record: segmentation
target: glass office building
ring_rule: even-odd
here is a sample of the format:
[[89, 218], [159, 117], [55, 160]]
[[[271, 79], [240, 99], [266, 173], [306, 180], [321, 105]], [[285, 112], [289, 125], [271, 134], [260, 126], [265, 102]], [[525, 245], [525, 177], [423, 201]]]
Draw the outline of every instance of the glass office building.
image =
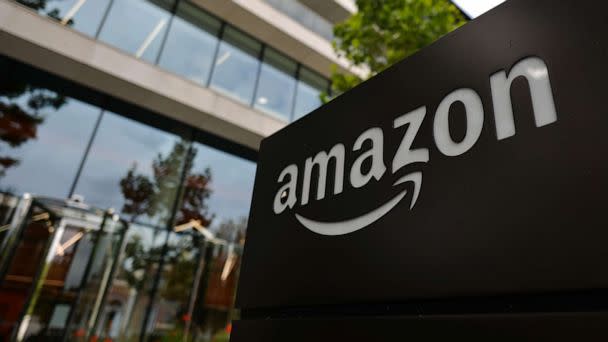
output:
[[[231, 2], [172, 0], [78, 0], [18, 1], [0, 0], [0, 219], [0, 341], [228, 341], [231, 320], [238, 316], [234, 301], [254, 181], [259, 140], [321, 106], [320, 95], [329, 91], [329, 66], [340, 61], [327, 53], [329, 44], [325, 19], [306, 6], [308, 16], [323, 24], [325, 36], [292, 18], [294, 9], [306, 8], [298, 1], [281, 1], [283, 7], [256, 0], [244, 6]], [[332, 18], [350, 14], [336, 2]], [[303, 40], [304, 36], [318, 42], [316, 47]], [[288, 14], [278, 10], [291, 7]]]

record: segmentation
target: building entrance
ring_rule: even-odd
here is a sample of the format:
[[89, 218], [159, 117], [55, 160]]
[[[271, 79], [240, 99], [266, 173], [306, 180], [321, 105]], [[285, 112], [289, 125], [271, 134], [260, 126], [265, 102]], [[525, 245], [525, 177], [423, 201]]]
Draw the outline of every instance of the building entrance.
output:
[[3, 315], [0, 319], [0, 335], [4, 340], [29, 341], [56, 341], [85, 339], [87, 335], [111, 328], [111, 324], [103, 326], [104, 300], [117, 263], [117, 256], [124, 245], [124, 236], [128, 225], [110, 211], [102, 211], [88, 206], [78, 201], [62, 201], [46, 198], [36, 198], [26, 195], [9, 203], [19, 203], [15, 208], [6, 210], [14, 212], [11, 222], [5, 225], [2, 240], [3, 247], [0, 262], [2, 281], [0, 285], [0, 304], [3, 308]]

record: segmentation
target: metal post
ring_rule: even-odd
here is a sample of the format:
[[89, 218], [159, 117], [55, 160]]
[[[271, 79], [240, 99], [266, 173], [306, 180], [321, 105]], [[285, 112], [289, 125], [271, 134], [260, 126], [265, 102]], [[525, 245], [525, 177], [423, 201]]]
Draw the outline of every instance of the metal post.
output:
[[99, 39], [101, 32], [105, 25], [105, 23], [113, 6], [114, 0], [110, 0], [105, 10], [104, 11], [102, 18], [96, 31], [94, 35], [95, 39]]
[[190, 135], [189, 146], [184, 160], [184, 164], [182, 168], [180, 177], [179, 188], [176, 194], [170, 218], [167, 224], [167, 235], [161, 252], [160, 259], [158, 263], [158, 267], [150, 293], [147, 313], [145, 315], [141, 329], [140, 337], [140, 341], [144, 342], [147, 328], [150, 323], [151, 315], [153, 311], [155, 300], [159, 289], [159, 285], [166, 260], [165, 256], [168, 251], [168, 245], [172, 229], [170, 229], [174, 226], [177, 215], [177, 211], [180, 209], [181, 203], [181, 199], [185, 186], [185, 180], [189, 171], [188, 158], [193, 152], [193, 145], [194, 131], [190, 131]]
[[25, 193], [19, 202], [11, 220], [9, 229], [6, 233], [7, 235], [0, 245], [0, 282], [2, 282], [8, 270], [17, 246], [25, 226], [25, 219], [29, 213], [33, 199], [31, 195], [27, 193]]
[[206, 267], [206, 262], [205, 253], [207, 245], [207, 241], [205, 238], [199, 246], [199, 253], [198, 257], [199, 261], [197, 267], [193, 284], [190, 294], [188, 303], [188, 307], [187, 311], [188, 319], [185, 323], [184, 328], [183, 340], [186, 342], [189, 334], [192, 322], [193, 313], [195, 304], [198, 297], [198, 292], [200, 287], [203, 271]]
[[204, 253], [205, 265], [201, 277], [201, 283], [199, 286], [197, 300], [200, 306], [204, 311], [204, 306], [205, 300], [207, 296], [207, 292], [213, 264], [214, 260], [213, 255], [215, 248], [218, 248], [219, 245], [216, 244], [211, 241], [207, 241], [205, 245]]
[[217, 42], [211, 63], [209, 74], [205, 83], [205, 87], [210, 87], [211, 82], [213, 74], [215, 70], [216, 60], [218, 55], [224, 32], [226, 25], [227, 24], [223, 21], [222, 21], [219, 29], [217, 35]]
[[19, 321], [12, 333], [11, 340], [19, 342], [23, 341], [32, 318], [33, 313], [44, 284], [47, 274], [60, 242], [65, 230], [66, 225], [64, 221], [60, 221], [58, 229], [51, 226], [48, 228], [53, 230], [50, 238], [49, 238], [45, 247], [45, 257], [42, 264], [40, 265], [32, 282], [32, 288], [25, 303], [23, 312]]
[[101, 223], [99, 229], [95, 233], [95, 241], [86, 265], [84, 273], [81, 280], [76, 298], [74, 302], [73, 308], [69, 313], [62, 341], [67, 341], [70, 332], [70, 328], [73, 323], [75, 316], [75, 312], [79, 306], [82, 299], [82, 296], [90, 276], [92, 266], [96, 255], [100, 247], [102, 239], [103, 232], [106, 222], [107, 218], [113, 214], [112, 210], [107, 210], [109, 211], [105, 212]]
[[157, 65], [160, 63], [160, 60], [165, 48], [166, 42], [170, 33], [174, 19], [177, 14], [177, 10], [179, 5], [180, 0], [174, 0], [170, 10], [171, 16], [168, 23], [166, 31], [164, 33], [158, 53], [154, 60], [154, 64]]
[[254, 108], [256, 98], [258, 93], [262, 69], [264, 62], [264, 56], [266, 48], [266, 44], [262, 44], [260, 50], [258, 54], [258, 58], [259, 64], [256, 73], [256, 78], [254, 87], [252, 97], [250, 101], [250, 106]]
[[120, 238], [116, 255], [110, 267], [106, 267], [100, 286], [100, 290], [98, 293], [87, 327], [86, 339], [89, 340], [97, 328], [100, 323], [100, 313], [105, 302], [110, 288], [121, 260], [122, 256], [127, 244], [127, 233], [130, 226], [123, 222], [125, 225]]
[[301, 69], [302, 65], [298, 62], [295, 75], [295, 84], [293, 94], [292, 103], [289, 115], [289, 122], [291, 122], [295, 121], [295, 110], [298, 92], [298, 90], [300, 83], [300, 77]]
[[101, 121], [104, 116], [105, 110], [101, 109], [99, 114], [96, 120], [93, 130], [85, 148], [83, 155], [78, 167], [76, 174], [68, 192], [67, 198], [71, 199], [74, 194], [76, 187], [78, 183], [85, 164], [88, 158], [90, 150], [95, 139], [100, 126]]

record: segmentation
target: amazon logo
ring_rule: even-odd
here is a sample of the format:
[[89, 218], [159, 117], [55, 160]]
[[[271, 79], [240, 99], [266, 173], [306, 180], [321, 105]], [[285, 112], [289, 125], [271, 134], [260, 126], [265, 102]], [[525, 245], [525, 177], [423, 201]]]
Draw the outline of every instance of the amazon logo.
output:
[[[301, 225], [314, 233], [330, 236], [345, 235], [369, 226], [394, 209], [406, 196], [408, 190], [402, 185], [409, 182], [413, 183], [413, 193], [408, 208], [413, 211], [422, 190], [423, 180], [422, 171], [412, 172], [398, 179], [392, 186], [405, 188], [395, 196], [375, 205], [375, 209], [348, 219], [339, 221], [327, 221], [320, 217], [306, 217], [298, 213], [297, 208], [305, 206], [313, 199], [319, 201], [341, 193], [347, 181], [353, 188], [365, 191], [365, 186], [373, 179], [380, 180], [388, 174], [395, 174], [405, 166], [415, 163], [429, 163], [429, 148], [416, 148], [412, 146], [427, 115], [427, 106], [422, 106], [412, 111], [394, 118], [392, 126], [403, 134], [394, 156], [388, 161], [384, 161], [384, 131], [379, 127], [372, 127], [362, 132], [352, 144], [337, 143], [330, 149], [306, 158], [301, 168], [296, 164], [287, 165], [277, 177], [277, 189], [273, 203], [273, 212], [278, 215], [289, 209]], [[523, 77], [527, 80], [531, 96], [536, 127], [541, 127], [558, 121], [548, 70], [543, 60], [537, 57], [528, 57], [515, 64], [508, 73], [504, 70], [498, 71], [490, 76], [490, 83], [497, 140], [502, 140], [516, 135], [511, 94], [511, 87], [515, 79]], [[444, 155], [450, 157], [458, 157], [471, 149], [480, 137], [484, 126], [484, 110], [480, 96], [474, 89], [460, 87], [443, 98], [433, 116], [433, 136], [436, 147]], [[450, 108], [456, 103], [460, 103], [464, 106], [466, 115], [466, 129], [464, 137], [455, 142], [450, 133]], [[345, 163], [346, 152], [356, 153], [357, 157], [347, 171]], [[298, 173], [303, 169], [300, 198], [297, 197]], [[317, 170], [316, 189], [311, 189], [313, 170]], [[328, 166], [331, 160], [335, 166], [333, 175], [328, 175]], [[333, 189], [327, 189], [327, 181], [329, 176], [333, 176]]]

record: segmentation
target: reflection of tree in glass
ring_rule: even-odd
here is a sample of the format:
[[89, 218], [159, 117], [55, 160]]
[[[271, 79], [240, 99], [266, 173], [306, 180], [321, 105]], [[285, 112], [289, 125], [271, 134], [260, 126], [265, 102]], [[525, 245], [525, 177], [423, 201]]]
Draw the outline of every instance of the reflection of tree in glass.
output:
[[124, 277], [131, 287], [139, 290], [142, 288], [145, 277], [145, 270], [150, 260], [155, 254], [160, 255], [160, 248], [154, 248], [147, 250], [142, 242], [141, 236], [137, 235], [132, 235], [125, 247], [125, 258], [122, 266], [124, 273]]
[[146, 175], [137, 172], [137, 165], [132, 166], [127, 173], [120, 181], [121, 190], [125, 201], [121, 212], [130, 216], [132, 222], [143, 215], [156, 218], [163, 222], [167, 221], [171, 213], [179, 185], [183, 166], [185, 161], [186, 175], [180, 208], [177, 214], [176, 223], [179, 224], [193, 220], [199, 220], [205, 227], [211, 223], [213, 216], [208, 212], [207, 201], [212, 192], [208, 185], [211, 180], [211, 172], [209, 168], [205, 169], [202, 173], [192, 173], [193, 161], [196, 155], [197, 150], [189, 150], [187, 141], [180, 141], [175, 143], [171, 152], [165, 156], [160, 153], [152, 163], [152, 179]]
[[[196, 260], [198, 250], [201, 240], [199, 235], [193, 235], [189, 237], [183, 236], [174, 244], [170, 245], [170, 252], [168, 253], [167, 268], [164, 279], [165, 284], [162, 293], [163, 298], [166, 300], [185, 301], [192, 289], [192, 286], [196, 272], [197, 258]], [[181, 312], [183, 315], [185, 312]]]
[[[152, 168], [155, 187], [155, 193], [152, 199], [150, 209], [151, 216], [159, 217], [162, 221], [166, 221], [169, 217], [173, 209], [173, 205], [178, 189], [184, 163], [192, 153], [189, 150], [189, 142], [182, 140], [175, 143], [171, 152], [165, 157], [160, 153], [152, 163]], [[186, 169], [187, 172], [190, 173], [190, 169]], [[191, 166], [186, 163], [186, 167]]]
[[[211, 172], [208, 167], [201, 173], [193, 173], [194, 161], [197, 151], [189, 148], [189, 143], [183, 140], [175, 143], [171, 151], [165, 157], [160, 153], [152, 163], [152, 177], [137, 172], [137, 165], [133, 165], [119, 182], [125, 202], [121, 212], [130, 216], [132, 223], [145, 214], [150, 217], [160, 217], [164, 223], [171, 212], [174, 199], [178, 189], [183, 166], [185, 161], [186, 175], [180, 208], [175, 221], [179, 224], [193, 220], [200, 220], [203, 225], [209, 225], [214, 217], [208, 212], [207, 201], [211, 194], [209, 186], [211, 178]], [[133, 235], [127, 244], [125, 251], [125, 263], [123, 267], [130, 284], [138, 289], [141, 282], [145, 278], [146, 268], [150, 260], [160, 260], [162, 252], [162, 247], [144, 248], [141, 237]], [[165, 252], [177, 262], [192, 263], [189, 256], [198, 244], [189, 239], [184, 239], [177, 244], [170, 244]], [[182, 264], [184, 269], [193, 268]]]
[[[38, 12], [46, 15], [52, 18], [57, 20], [61, 20], [59, 8], [47, 9], [48, 0], [17, 0], [17, 2], [22, 4]], [[73, 20], [71, 19], [65, 24], [70, 25], [73, 25]]]
[[154, 186], [148, 177], [137, 173], [137, 164], [135, 163], [128, 171], [126, 176], [120, 180], [120, 185], [125, 201], [122, 210], [123, 213], [130, 215], [132, 223], [141, 215], [148, 214], [151, 210], [151, 206], [150, 202], [155, 191]]
[[212, 177], [211, 171], [209, 167], [205, 168], [202, 173], [192, 173], [192, 169], [194, 165], [194, 160], [198, 151], [193, 148], [186, 158], [186, 177], [184, 181], [184, 188], [180, 208], [177, 214], [176, 221], [179, 224], [196, 220], [200, 221], [203, 226], [209, 227], [215, 215], [210, 213], [206, 202], [211, 195], [212, 191], [209, 187]]
[[[44, 118], [40, 111], [46, 108], [58, 109], [66, 103], [66, 99], [64, 96], [46, 89], [36, 87], [24, 81], [21, 76], [11, 72], [2, 75], [0, 79], [0, 141], [7, 143], [9, 147], [14, 148], [20, 146], [29, 140], [37, 138], [37, 131], [38, 125], [42, 123]], [[19, 160], [6, 155], [0, 155], [0, 177], [5, 175], [7, 169], [18, 165]]]

